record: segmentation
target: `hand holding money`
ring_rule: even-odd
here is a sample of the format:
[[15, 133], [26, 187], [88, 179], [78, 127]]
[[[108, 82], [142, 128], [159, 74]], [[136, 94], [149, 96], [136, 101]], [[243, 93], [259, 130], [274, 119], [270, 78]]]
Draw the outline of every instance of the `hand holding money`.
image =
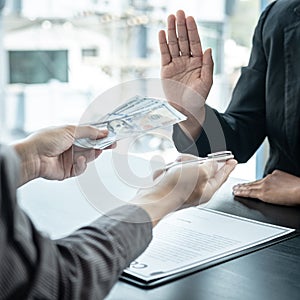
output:
[[77, 139], [74, 144], [83, 148], [104, 149], [122, 139], [132, 137], [159, 128], [170, 126], [182, 121], [186, 120], [186, 116], [185, 116], [174, 108], [168, 102], [158, 98], [135, 96], [122, 105], [116, 108], [115, 110], [101, 118], [98, 122], [89, 124], [95, 127], [108, 130], [108, 136], [102, 139], [94, 140], [86, 138], [84, 139]]

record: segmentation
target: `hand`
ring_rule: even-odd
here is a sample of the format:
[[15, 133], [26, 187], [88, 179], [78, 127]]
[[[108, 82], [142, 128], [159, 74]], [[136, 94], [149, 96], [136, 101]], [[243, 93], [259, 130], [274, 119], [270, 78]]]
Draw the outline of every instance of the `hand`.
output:
[[291, 206], [300, 204], [300, 178], [284, 172], [283, 171], [275, 170], [273, 173], [268, 175], [264, 178], [260, 180], [248, 183], [242, 184], [237, 185], [233, 187], [233, 195], [240, 197], [244, 197], [255, 198], [267, 203], [270, 203], [282, 205], [287, 205]]
[[[158, 178], [160, 180], [154, 187], [140, 190], [133, 202], [146, 210], [149, 214], [154, 225], [163, 217], [167, 214], [178, 209], [186, 207], [198, 205], [209, 200], [218, 188], [225, 182], [237, 163], [235, 160], [229, 160], [219, 170], [217, 162], [210, 162], [203, 164], [192, 163], [190, 164], [185, 164], [170, 168], [162, 177]], [[188, 155], [184, 155], [182, 160], [195, 159], [195, 157]]]
[[94, 127], [88, 126], [81, 126], [77, 127], [73, 126], [65, 126], [40, 131], [30, 136], [26, 139], [14, 145], [16, 152], [18, 153], [21, 160], [21, 185], [33, 179], [40, 177], [53, 180], [63, 180], [83, 173], [87, 166], [87, 163], [98, 157], [102, 151], [100, 150], [88, 149], [84, 149], [73, 145], [75, 138], [86, 138], [97, 139], [104, 138], [108, 134], [107, 130], [100, 130]]
[[196, 23], [193, 17], [185, 17], [184, 11], [178, 10], [176, 17], [173, 15], [168, 16], [168, 42], [164, 30], [159, 32], [159, 39], [161, 55], [161, 75], [167, 99], [178, 109], [189, 117], [189, 125], [187, 121], [181, 125], [185, 125], [187, 130], [191, 130], [195, 122], [203, 122], [205, 115], [204, 104], [213, 83], [213, 62], [211, 49], [207, 49], [203, 54], [200, 38], [198, 32]]

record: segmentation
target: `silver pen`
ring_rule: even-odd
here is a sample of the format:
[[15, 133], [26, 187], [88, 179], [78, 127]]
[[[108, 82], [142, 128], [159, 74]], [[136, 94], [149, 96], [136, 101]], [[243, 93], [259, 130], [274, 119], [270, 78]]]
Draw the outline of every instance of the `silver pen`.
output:
[[213, 153], [207, 155], [207, 157], [200, 157], [196, 159], [187, 160], [185, 161], [177, 161], [169, 163], [165, 166], [164, 170], [167, 170], [175, 166], [180, 165], [188, 164], [193, 163], [197, 163], [201, 164], [206, 162], [212, 160], [219, 162], [225, 162], [230, 159], [234, 158], [234, 156], [231, 151], [222, 151]]

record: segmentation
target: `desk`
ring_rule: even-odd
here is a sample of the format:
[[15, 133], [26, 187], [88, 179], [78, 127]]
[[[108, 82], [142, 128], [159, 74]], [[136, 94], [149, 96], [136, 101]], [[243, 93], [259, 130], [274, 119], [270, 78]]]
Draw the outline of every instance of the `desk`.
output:
[[[300, 299], [300, 235], [257, 251], [182, 278], [153, 289], [145, 290], [120, 281], [116, 284], [106, 300], [146, 300], [158, 300], [206, 299], [210, 300], [219, 299], [257, 300], [261, 299], [265, 300]], [[267, 204], [254, 200], [249, 200], [233, 197], [231, 191], [233, 185], [240, 181], [231, 178], [204, 207], [278, 225], [300, 229], [300, 208], [284, 207]]]

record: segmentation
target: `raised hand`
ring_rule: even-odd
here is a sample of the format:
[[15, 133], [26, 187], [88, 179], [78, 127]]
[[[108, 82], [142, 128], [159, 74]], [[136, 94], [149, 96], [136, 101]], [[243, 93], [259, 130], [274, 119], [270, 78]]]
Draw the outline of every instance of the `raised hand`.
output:
[[203, 54], [200, 38], [198, 32], [196, 23], [193, 17], [189, 17], [185, 18], [185, 13], [181, 10], [179, 10], [176, 15], [169, 15], [168, 20], [168, 39], [167, 41], [165, 31], [161, 30], [159, 33], [159, 39], [161, 55], [161, 62], [162, 66], [161, 71], [161, 77], [164, 79], [169, 79], [176, 80], [199, 93], [206, 99], [212, 85], [213, 79], [213, 62], [211, 54], [211, 49], [207, 49]]
[[[185, 13], [180, 9], [175, 16], [171, 14], [168, 18], [168, 31], [167, 36], [164, 30], [159, 32], [159, 40], [161, 56], [161, 77], [163, 81], [164, 88], [168, 101], [178, 109], [189, 117], [191, 121], [203, 122], [203, 107], [212, 85], [213, 81], [213, 62], [211, 49], [207, 49], [203, 54], [200, 38], [198, 32], [196, 23], [193, 17], [185, 17]], [[190, 129], [195, 124], [190, 124]]]

